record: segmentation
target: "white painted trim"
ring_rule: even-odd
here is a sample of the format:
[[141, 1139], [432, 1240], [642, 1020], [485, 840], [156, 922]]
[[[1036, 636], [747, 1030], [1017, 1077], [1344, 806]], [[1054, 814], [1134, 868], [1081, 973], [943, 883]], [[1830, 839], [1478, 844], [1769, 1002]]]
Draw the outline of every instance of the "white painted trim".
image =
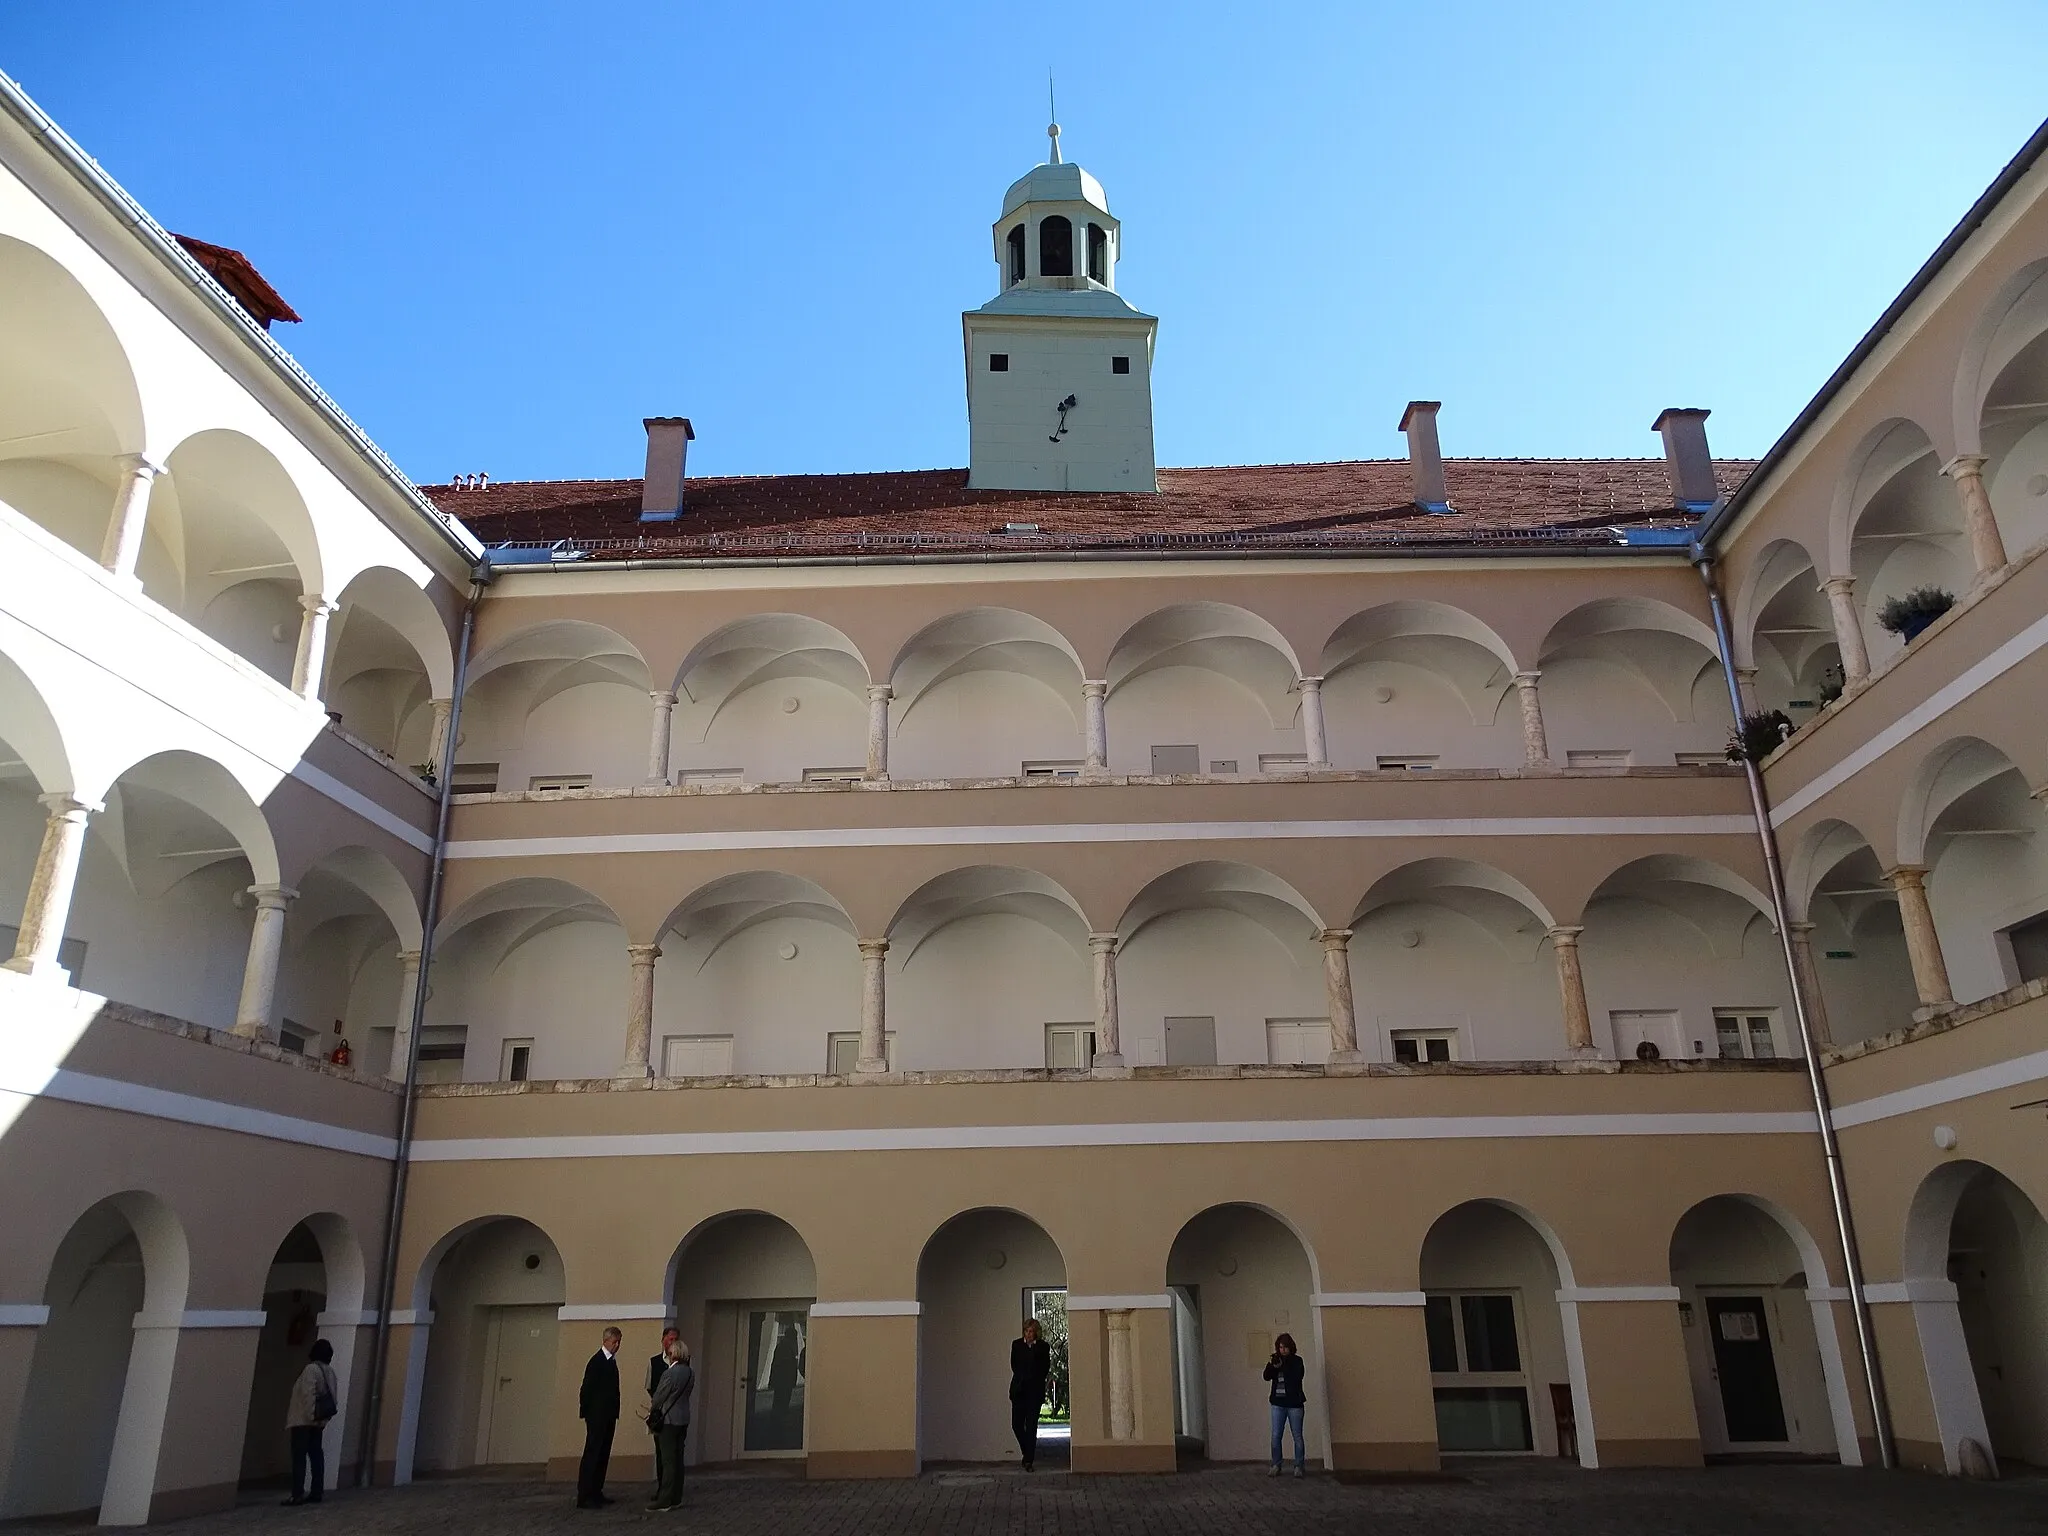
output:
[[1171, 1299], [1167, 1293], [1152, 1294], [1069, 1295], [1067, 1299], [1067, 1311], [1157, 1310], [1170, 1309]]
[[1311, 1298], [1311, 1305], [1320, 1308], [1373, 1307], [1421, 1307], [1426, 1305], [1427, 1297], [1423, 1291], [1367, 1291], [1355, 1292], [1314, 1293]]
[[1917, 1303], [1943, 1303], [1954, 1305], [1959, 1301], [1958, 1287], [1952, 1282], [1934, 1279], [1910, 1279], [1906, 1281], [1866, 1283], [1864, 1290], [1866, 1301], [1872, 1304]]
[[1848, 1300], [1850, 1292], [1843, 1288], [1838, 1295], [1824, 1294], [1838, 1289], [1824, 1286], [1820, 1291], [1809, 1290], [1809, 1309], [1819, 1351], [1837, 1454], [1844, 1466], [1862, 1466], [1864, 1462], [1834, 1304], [1838, 1300]]
[[325, 1123], [63, 1068], [39, 1074], [17, 1060], [0, 1060], [0, 1091], [32, 1099], [40, 1097], [302, 1145], [389, 1160], [396, 1156], [395, 1139]]
[[1567, 1374], [1573, 1400], [1580, 1466], [1591, 1471], [1599, 1469], [1598, 1440], [1593, 1417], [1593, 1404], [1588, 1383], [1580, 1315], [1576, 1301], [1559, 1299], [1559, 1312], [1567, 1365]]
[[1805, 1292], [1810, 1302], [1826, 1304], [1843, 1303], [1850, 1301], [1853, 1293], [1846, 1287], [1837, 1287], [1831, 1286], [1815, 1287], [1809, 1286]]
[[39, 1327], [47, 1324], [51, 1310], [47, 1305], [29, 1304], [0, 1304], [0, 1327]]
[[558, 1308], [558, 1320], [567, 1322], [580, 1321], [632, 1321], [636, 1320], [667, 1321], [674, 1313], [673, 1305], [663, 1303], [623, 1304], [570, 1304]]
[[291, 766], [291, 775], [319, 793], [423, 853], [432, 854], [434, 839], [384, 807], [323, 770], [302, 760]]
[[316, 1326], [322, 1328], [343, 1328], [375, 1326], [378, 1315], [375, 1310], [356, 1311], [323, 1311], [316, 1316]]
[[1196, 822], [837, 828], [476, 839], [449, 842], [446, 854], [451, 859], [813, 849], [1317, 839], [1567, 836], [1572, 837], [1731, 835], [1754, 830], [1747, 816], [1703, 816], [1479, 818], [1393, 820]]
[[1042, 1149], [1056, 1147], [1162, 1146], [1572, 1137], [1811, 1134], [1814, 1121], [1811, 1111], [1702, 1113], [1363, 1118], [1288, 1121], [1107, 1123], [1103, 1124], [898, 1127], [425, 1139], [413, 1143], [413, 1161], [430, 1162], [886, 1151]]
[[915, 1317], [922, 1315], [922, 1303], [914, 1300], [881, 1300], [877, 1301], [855, 1301], [813, 1302], [808, 1310], [812, 1318]]
[[424, 1329], [432, 1325], [435, 1314], [430, 1311], [423, 1314], [417, 1309], [394, 1309], [390, 1314], [390, 1321], [393, 1326], [406, 1326]]
[[1556, 1291], [1556, 1299], [1561, 1302], [1584, 1303], [1619, 1302], [1677, 1302], [1682, 1298], [1678, 1287], [1666, 1285], [1651, 1285], [1625, 1286], [1572, 1287]]
[[213, 1329], [262, 1328], [268, 1319], [264, 1310], [200, 1309], [183, 1311], [175, 1320], [154, 1319], [147, 1311], [136, 1313], [132, 1326], [137, 1330], [178, 1328], [183, 1329]]
[[2048, 1079], [2048, 1051], [2039, 1051], [1836, 1107], [1833, 1115], [1838, 1128], [1849, 1128], [1892, 1118], [1967, 1098]]
[[2048, 645], [2048, 618], [2043, 616], [1914, 708], [1905, 713], [1853, 752], [1776, 805], [1769, 816], [1773, 826], [1782, 826], [1821, 798], [1943, 716], [2003, 674]]

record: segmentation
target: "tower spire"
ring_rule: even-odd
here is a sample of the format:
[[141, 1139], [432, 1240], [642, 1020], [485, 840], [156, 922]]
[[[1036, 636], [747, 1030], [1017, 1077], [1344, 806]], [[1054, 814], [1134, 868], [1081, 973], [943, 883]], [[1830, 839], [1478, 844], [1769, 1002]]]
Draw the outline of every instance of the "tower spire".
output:
[[1050, 121], [1047, 132], [1050, 140], [1050, 164], [1062, 164], [1062, 159], [1059, 141], [1061, 130], [1057, 117], [1053, 72], [1049, 67], [1048, 74], [1048, 96]]

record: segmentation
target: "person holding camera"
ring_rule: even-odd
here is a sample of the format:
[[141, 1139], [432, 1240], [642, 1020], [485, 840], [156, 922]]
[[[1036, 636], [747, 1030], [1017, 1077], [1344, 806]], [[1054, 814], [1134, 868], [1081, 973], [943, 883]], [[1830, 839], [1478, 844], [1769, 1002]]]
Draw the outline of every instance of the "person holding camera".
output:
[[1274, 1352], [1264, 1370], [1264, 1379], [1270, 1384], [1271, 1464], [1268, 1475], [1276, 1477], [1281, 1474], [1283, 1458], [1283, 1432], [1291, 1426], [1295, 1453], [1294, 1477], [1305, 1476], [1304, 1416], [1305, 1412], [1304, 1365], [1291, 1334], [1281, 1333], [1276, 1337]]

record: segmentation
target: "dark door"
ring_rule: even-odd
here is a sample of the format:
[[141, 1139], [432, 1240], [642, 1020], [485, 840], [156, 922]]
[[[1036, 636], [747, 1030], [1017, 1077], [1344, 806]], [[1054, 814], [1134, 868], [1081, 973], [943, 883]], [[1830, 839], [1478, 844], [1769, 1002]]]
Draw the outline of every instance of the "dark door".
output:
[[1707, 1297], [1706, 1301], [1717, 1373], [1729, 1440], [1737, 1444], [1784, 1442], [1789, 1439], [1763, 1302], [1760, 1297]]

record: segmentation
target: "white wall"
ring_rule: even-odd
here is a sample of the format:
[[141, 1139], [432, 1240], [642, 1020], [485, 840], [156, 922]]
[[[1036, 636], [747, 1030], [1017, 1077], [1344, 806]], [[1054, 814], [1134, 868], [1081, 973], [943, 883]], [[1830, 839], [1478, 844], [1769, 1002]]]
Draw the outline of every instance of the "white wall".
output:
[[488, 959], [471, 950], [452, 950], [445, 963], [437, 958], [427, 1020], [428, 1026], [464, 1026], [468, 1031], [464, 1077], [467, 1082], [498, 1079], [504, 1039], [530, 1038], [536, 1041], [529, 1071], [534, 1079], [610, 1077], [618, 1068], [624, 1051], [629, 976], [623, 929], [606, 922], [576, 922], [548, 929], [513, 950], [495, 969], [484, 971]]
[[1048, 685], [1021, 673], [985, 670], [955, 676], [925, 691], [907, 711], [897, 702], [890, 768], [893, 778], [906, 779], [1017, 776], [1025, 761], [1080, 761], [1086, 752], [1076, 710], [1081, 702], [1077, 678], [1072, 702]]
[[[1232, 911], [1202, 908], [1173, 913], [1145, 925], [1123, 948], [1118, 959], [1119, 1015], [1126, 1056], [1134, 1065], [1164, 1062], [1164, 1020], [1170, 1016], [1215, 1016], [1219, 1063], [1263, 1063], [1268, 1055], [1265, 1025], [1268, 1018], [1327, 1018], [1320, 949], [1310, 941], [1308, 920], [1302, 918], [1299, 938], [1286, 943], [1252, 919]], [[1092, 1006], [1080, 1018], [1092, 1017]]]
[[1067, 1274], [1057, 1246], [1037, 1224], [1008, 1211], [977, 1211], [956, 1219], [934, 1236], [919, 1259], [918, 1298], [923, 1305], [919, 1331], [919, 1449], [923, 1461], [1015, 1461], [1019, 1454], [1009, 1425], [1009, 1343], [1020, 1336], [1027, 1288], [1064, 1288]]
[[[1718, 667], [1708, 666], [1691, 682], [1688, 702], [1677, 720], [1662, 697], [1642, 677], [1626, 667], [1593, 658], [1565, 658], [1546, 662], [1538, 686], [1552, 760], [1564, 766], [1571, 750], [1628, 750], [1635, 766], [1671, 765], [1677, 752], [1722, 752], [1732, 728], [1732, 714]], [[1519, 705], [1512, 700], [1503, 705], [1502, 719], [1519, 722]]]
[[1153, 745], [1198, 744], [1201, 770], [1206, 773], [1212, 760], [1236, 760], [1240, 773], [1257, 774], [1260, 754], [1301, 753], [1304, 749], [1298, 715], [1276, 730], [1265, 706], [1250, 690], [1220, 672], [1192, 666], [1165, 666], [1142, 674], [1112, 691], [1106, 705], [1110, 768], [1115, 773], [1150, 774]]
[[2000, 1175], [1982, 1176], [1967, 1189], [1958, 1205], [1951, 1236], [1952, 1266], [1963, 1328], [1995, 1454], [2037, 1466], [2048, 1464], [2048, 1318], [2044, 1318], [2041, 1299], [2048, 1291], [2048, 1226], [2026, 1196]]
[[[1358, 770], [1372, 769], [1381, 755], [1436, 755], [1443, 769], [1519, 767], [1525, 758], [1519, 706], [1512, 697], [1478, 723], [1464, 699], [1443, 676], [1424, 667], [1401, 661], [1374, 659], [1343, 668], [1325, 681], [1323, 692], [1327, 745], [1333, 767]], [[1375, 694], [1384, 687], [1393, 695], [1383, 703]]]
[[1615, 1010], [1675, 1010], [1680, 1013], [1689, 1055], [1693, 1041], [1703, 1043], [1706, 1058], [1718, 1055], [1713, 1014], [1715, 1008], [1754, 1008], [1775, 1010], [1774, 1041], [1778, 1057], [1796, 1057], [1798, 1045], [1782, 955], [1775, 932], [1759, 912], [1742, 931], [1739, 954], [1715, 953], [1697, 927], [1676, 913], [1642, 899], [1600, 899], [1587, 909], [1580, 956], [1596, 1044], [1605, 1055], [1615, 1051], [1608, 1015]]
[[1566, 1053], [1554, 961], [1538, 935], [1518, 935], [1512, 949], [1471, 918], [1441, 905], [1409, 902], [1378, 908], [1356, 923], [1349, 948], [1360, 1048], [1369, 1060], [1392, 1060], [1390, 1035], [1393, 1030], [1457, 1029], [1458, 1056], [1470, 1060], [1546, 1060]]
[[[648, 693], [622, 684], [594, 682], [571, 687], [539, 704], [526, 718], [514, 745], [501, 736], [499, 788], [504, 791], [525, 790], [532, 776], [589, 773], [592, 787], [629, 787], [645, 780], [652, 707]], [[477, 756], [478, 743], [464, 744], [463, 761], [491, 760]]]
[[[745, 782], [784, 783], [801, 781], [806, 768], [863, 768], [866, 762], [867, 704], [843, 687], [816, 677], [786, 677], [760, 683], [728, 699], [715, 714], [680, 700], [672, 722], [671, 770], [678, 776], [686, 769], [741, 770]], [[643, 720], [640, 772], [644, 775], [647, 720]]]
[[[1908, 1026], [1919, 1001], [1896, 906], [1886, 901], [1862, 917], [1851, 934], [1832, 901], [1814, 901], [1811, 915], [1817, 926], [1810, 939], [1834, 1042], [1847, 1044]], [[1830, 950], [1854, 955], [1851, 959], [1830, 958]]]
[[2006, 824], [2034, 828], [2030, 836], [1975, 836], [1944, 839], [1926, 886], [1955, 1000], [1968, 1003], [2005, 990], [2019, 981], [1997, 932], [2048, 910], [2048, 820], [2023, 800]]
[[1041, 923], [1013, 914], [984, 914], [949, 923], [890, 971], [889, 1024], [897, 1033], [897, 1066], [907, 1069], [957, 1069], [1046, 1066], [1044, 1028], [1049, 1022], [1085, 1023], [1094, 1020], [1091, 960]]
[[[733, 1035], [733, 1068], [738, 1073], [775, 1075], [819, 1073], [827, 1069], [827, 1035], [860, 1028], [861, 959], [852, 936], [830, 923], [786, 916], [756, 924], [723, 943], [700, 968], [701, 949], [668, 936], [655, 973], [654, 1061], [659, 1071], [662, 1040], [677, 1035]], [[797, 954], [785, 961], [780, 950], [793, 944]], [[614, 929], [614, 946], [624, 945]]]

